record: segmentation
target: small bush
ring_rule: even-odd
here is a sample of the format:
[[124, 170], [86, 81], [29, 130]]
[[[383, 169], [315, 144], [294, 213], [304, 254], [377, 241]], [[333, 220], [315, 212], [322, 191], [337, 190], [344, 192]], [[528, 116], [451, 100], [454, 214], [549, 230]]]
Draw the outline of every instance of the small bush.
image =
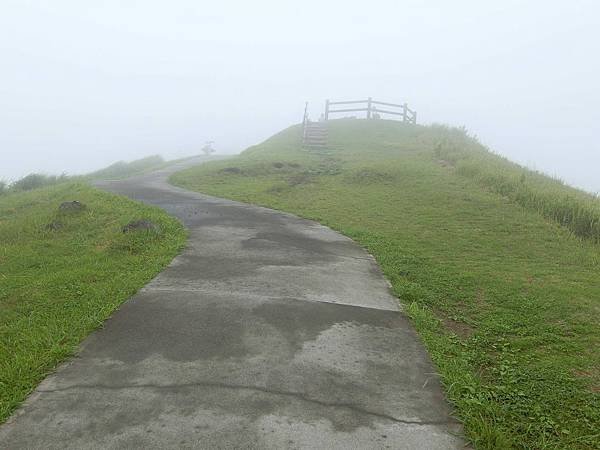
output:
[[66, 181], [70, 178], [63, 174], [59, 176], [53, 175], [47, 175], [36, 173], [32, 173], [18, 180], [11, 184], [10, 189], [16, 191], [27, 191], [57, 184]]
[[8, 186], [4, 181], [0, 181], [0, 195], [3, 195], [7, 193], [8, 191]]

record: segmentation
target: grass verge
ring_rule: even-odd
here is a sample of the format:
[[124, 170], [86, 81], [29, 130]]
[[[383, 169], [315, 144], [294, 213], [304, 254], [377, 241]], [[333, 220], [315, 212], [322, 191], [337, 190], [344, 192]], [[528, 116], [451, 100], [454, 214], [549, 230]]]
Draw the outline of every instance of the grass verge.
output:
[[137, 175], [140, 175], [163, 167], [167, 164], [161, 155], [154, 155], [128, 162], [124, 161], [119, 161], [99, 170], [83, 176], [85, 179], [100, 180], [115, 180], [122, 179]]
[[[181, 224], [158, 208], [146, 206], [121, 197], [99, 191], [85, 184], [64, 183], [20, 193], [13, 193], [0, 197], [0, 422], [4, 421], [42, 379], [75, 350], [82, 339], [101, 324], [122, 303], [166, 266], [185, 243], [185, 232]], [[142, 231], [123, 233], [120, 229], [129, 222], [141, 218], [148, 219], [159, 225], [160, 231]], [[62, 201], [78, 200], [87, 206], [82, 212], [60, 213], [58, 207]]]
[[492, 153], [466, 134], [464, 130], [441, 127], [433, 127], [447, 136], [439, 140], [435, 147], [435, 154], [440, 160], [456, 168], [458, 174], [472, 178], [490, 190], [508, 198], [524, 207], [535, 211], [569, 229], [576, 235], [600, 243], [600, 200], [597, 195], [590, 194], [564, 184], [561, 180], [549, 177], [541, 173], [524, 168], [498, 155]]
[[318, 221], [353, 238], [375, 256], [422, 337], [442, 377], [449, 398], [464, 423], [468, 438], [480, 449], [516, 448], [527, 449], [596, 449], [600, 440], [600, 246], [531, 203], [520, 201], [520, 197], [492, 187], [497, 185], [458, 166], [479, 164], [478, 173], [487, 173], [492, 161], [509, 179], [521, 184], [521, 174], [525, 173], [525, 184], [551, 201], [553, 194], [543, 187], [548, 182], [562, 199], [579, 196], [592, 210], [598, 206], [592, 197], [521, 168], [488, 153], [462, 131], [440, 127], [411, 126], [389, 121], [342, 120], [329, 122], [329, 149], [317, 151], [301, 150], [299, 127], [293, 127], [229, 160], [212, 162], [175, 174], [171, 179], [176, 185], [214, 195], [288, 211]]

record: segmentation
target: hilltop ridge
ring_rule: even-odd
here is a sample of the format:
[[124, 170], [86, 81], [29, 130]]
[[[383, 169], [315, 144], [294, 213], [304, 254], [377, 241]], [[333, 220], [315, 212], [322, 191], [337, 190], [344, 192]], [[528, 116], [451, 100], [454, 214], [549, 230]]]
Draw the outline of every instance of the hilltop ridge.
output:
[[596, 197], [524, 168], [490, 152], [462, 129], [439, 126], [414, 126], [389, 120], [329, 120], [328, 148], [310, 151], [301, 147], [301, 127], [293, 126], [230, 160], [209, 163], [172, 175], [173, 184], [210, 194], [288, 211], [320, 222], [353, 238], [375, 256], [437, 365], [449, 397], [456, 406], [469, 438], [479, 448], [597, 448], [597, 430], [600, 426], [600, 355], [592, 349], [600, 348], [600, 327], [597, 320], [600, 295], [599, 271], [600, 267], [600, 203]]

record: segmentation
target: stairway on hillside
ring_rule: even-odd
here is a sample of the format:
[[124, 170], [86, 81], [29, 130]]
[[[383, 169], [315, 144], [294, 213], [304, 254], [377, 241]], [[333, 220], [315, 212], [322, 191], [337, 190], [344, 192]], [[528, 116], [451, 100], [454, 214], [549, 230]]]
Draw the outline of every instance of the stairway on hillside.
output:
[[316, 122], [307, 121], [304, 126], [303, 139], [303, 146], [313, 148], [322, 148], [327, 146], [328, 134], [326, 123], [322, 121]]

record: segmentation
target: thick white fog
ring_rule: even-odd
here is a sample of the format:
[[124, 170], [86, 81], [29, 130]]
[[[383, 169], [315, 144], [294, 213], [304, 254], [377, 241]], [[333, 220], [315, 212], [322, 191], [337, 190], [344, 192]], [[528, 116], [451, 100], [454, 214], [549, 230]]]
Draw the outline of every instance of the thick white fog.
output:
[[324, 100], [372, 97], [385, 101], [406, 102], [419, 113], [419, 122], [464, 125], [497, 152], [589, 190], [600, 191], [600, 140], [597, 135], [600, 118], [600, 5], [594, 1], [452, 1], [441, 0], [379, 1], [280, 1], [105, 0], [101, 2], [0, 0], [0, 179], [11, 180], [33, 171], [79, 173], [96, 169], [121, 159], [134, 159], [158, 152], [169, 159], [197, 153], [205, 140], [216, 140], [215, 147], [224, 152], [236, 152], [301, 119], [305, 100], [310, 102], [312, 116], [319, 116]]

